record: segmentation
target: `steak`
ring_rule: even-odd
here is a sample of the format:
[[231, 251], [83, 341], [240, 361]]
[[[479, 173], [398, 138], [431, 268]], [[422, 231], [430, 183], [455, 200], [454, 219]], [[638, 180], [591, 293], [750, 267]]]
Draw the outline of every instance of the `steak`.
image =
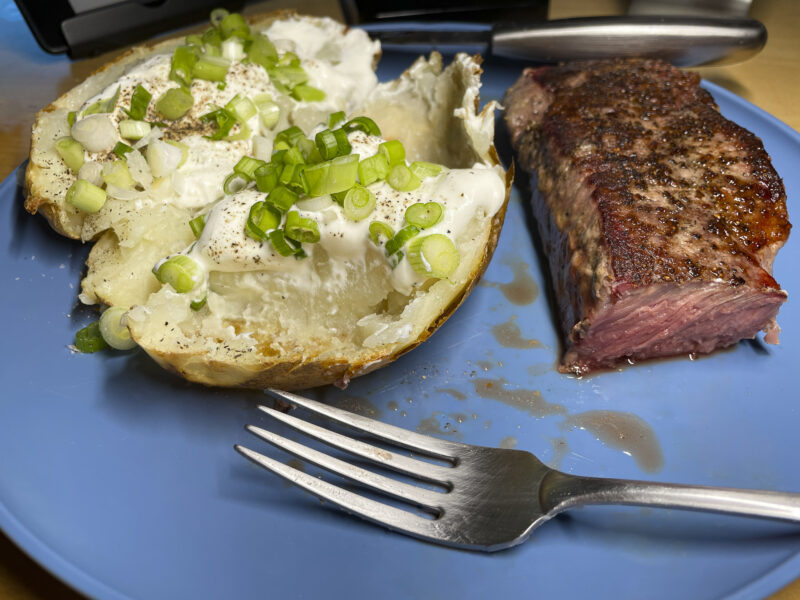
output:
[[773, 259], [790, 234], [784, 187], [758, 137], [722, 116], [710, 94], [699, 86], [699, 77], [657, 60], [622, 59], [526, 69], [504, 97], [505, 118], [520, 166], [531, 174], [532, 204], [549, 264], [566, 348], [559, 370], [579, 375], [622, 362], [693, 353], [708, 353], [764, 331], [767, 343], [778, 343], [776, 315], [787, 296], [771, 275]]

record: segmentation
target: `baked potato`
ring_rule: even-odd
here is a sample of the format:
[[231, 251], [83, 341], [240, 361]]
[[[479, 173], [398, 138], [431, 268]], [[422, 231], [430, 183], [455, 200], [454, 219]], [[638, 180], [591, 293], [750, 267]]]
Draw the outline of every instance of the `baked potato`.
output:
[[281, 13], [250, 21], [223, 12], [212, 16], [212, 27], [204, 34], [132, 50], [54, 102], [37, 116], [26, 178], [26, 209], [41, 213], [60, 234], [93, 243], [80, 296], [83, 303], [114, 307], [114, 335], [130, 338], [165, 368], [204, 385], [294, 389], [347, 381], [387, 364], [424, 341], [446, 320], [474, 287], [492, 256], [502, 225], [513, 173], [503, 170], [493, 147], [494, 102], [479, 112], [480, 58], [459, 54], [446, 68], [437, 52], [419, 59], [395, 81], [379, 83], [373, 72], [381, 49], [364, 33], [329, 20]]

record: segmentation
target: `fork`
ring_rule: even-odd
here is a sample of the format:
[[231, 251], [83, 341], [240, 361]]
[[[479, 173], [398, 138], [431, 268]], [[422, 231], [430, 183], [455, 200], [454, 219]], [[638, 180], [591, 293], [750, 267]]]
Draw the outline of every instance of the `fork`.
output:
[[615, 504], [687, 509], [767, 518], [800, 523], [800, 493], [732, 489], [570, 475], [548, 467], [527, 451], [476, 446], [426, 436], [355, 414], [289, 392], [266, 390], [285, 401], [383, 441], [441, 461], [447, 464], [434, 464], [357, 440], [265, 406], [258, 407], [268, 415], [305, 434], [329, 445], [381, 466], [442, 487], [440, 491], [397, 480], [357, 466], [255, 426], [247, 425], [247, 430], [284, 451], [371, 489], [421, 508], [427, 516], [372, 499], [335, 485], [237, 444], [233, 447], [248, 459], [315, 495], [365, 519], [403, 533], [444, 545], [477, 550], [495, 551], [523, 543], [534, 529], [564, 510], [581, 506]]

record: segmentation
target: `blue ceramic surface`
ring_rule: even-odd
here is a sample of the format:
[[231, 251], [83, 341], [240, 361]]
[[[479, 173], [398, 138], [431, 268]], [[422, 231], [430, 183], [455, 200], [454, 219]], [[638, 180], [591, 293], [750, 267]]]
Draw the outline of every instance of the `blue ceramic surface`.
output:
[[[521, 547], [491, 555], [442, 548], [388, 532], [330, 508], [243, 460], [232, 448], [235, 442], [289, 460], [242, 430], [245, 423], [267, 424], [255, 406], [265, 398], [260, 392], [206, 389], [164, 373], [141, 352], [75, 355], [67, 347], [76, 331], [93, 317], [75, 301], [87, 248], [51, 233], [43, 219], [24, 214], [17, 171], [0, 186], [0, 307], [4, 336], [0, 359], [0, 528], [37, 561], [77, 589], [96, 598], [399, 598], [760, 598], [800, 576], [800, 529], [783, 524], [653, 509], [607, 507], [578, 510], [549, 522]], [[387, 368], [353, 381], [347, 390], [313, 390], [314, 395], [397, 425], [470, 443], [515, 445], [570, 473], [800, 492], [800, 407], [794, 374], [800, 354], [800, 285], [793, 265], [800, 259], [800, 241], [791, 238], [775, 262], [775, 276], [791, 296], [778, 317], [783, 330], [780, 347], [751, 341], [709, 357], [652, 362], [578, 380], [554, 371], [560, 346], [519, 185], [514, 191], [499, 246], [481, 285], [432, 339]], [[786, 183], [791, 216], [800, 195], [800, 136], [784, 124], [721, 88], [706, 83], [725, 115], [760, 135]], [[499, 98], [520, 72], [518, 65], [489, 63], [482, 99]], [[586, 412], [601, 411], [626, 439], [599, 440]], [[396, 75], [411, 58], [387, 55], [379, 73], [383, 79]], [[515, 281], [526, 300], [501, 286]]]

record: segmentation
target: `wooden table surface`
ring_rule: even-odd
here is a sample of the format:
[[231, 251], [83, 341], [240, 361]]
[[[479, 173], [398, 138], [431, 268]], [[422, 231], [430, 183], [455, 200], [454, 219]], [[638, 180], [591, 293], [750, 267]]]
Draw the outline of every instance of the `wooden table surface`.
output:
[[[0, 153], [0, 180], [6, 177], [27, 157], [31, 125], [36, 111], [81, 81], [96, 68], [119, 53], [114, 52], [95, 58], [73, 61], [63, 56], [48, 55], [39, 48], [11, 0], [0, 0]], [[800, 129], [800, 0], [754, 0], [750, 15], [766, 24], [769, 32], [769, 43], [759, 55], [741, 64], [700, 69], [702, 76], [732, 91], [782, 120], [796, 130]], [[7, 600], [78, 599], [83, 598], [34, 563], [0, 533], [0, 598]], [[551, 0], [550, 18], [623, 13], [626, 6], [625, 0]], [[338, 5], [330, 0], [283, 2], [273, 0], [260, 5], [269, 9], [291, 6], [304, 13], [341, 16]], [[800, 599], [800, 579], [774, 596], [772, 600]]]

